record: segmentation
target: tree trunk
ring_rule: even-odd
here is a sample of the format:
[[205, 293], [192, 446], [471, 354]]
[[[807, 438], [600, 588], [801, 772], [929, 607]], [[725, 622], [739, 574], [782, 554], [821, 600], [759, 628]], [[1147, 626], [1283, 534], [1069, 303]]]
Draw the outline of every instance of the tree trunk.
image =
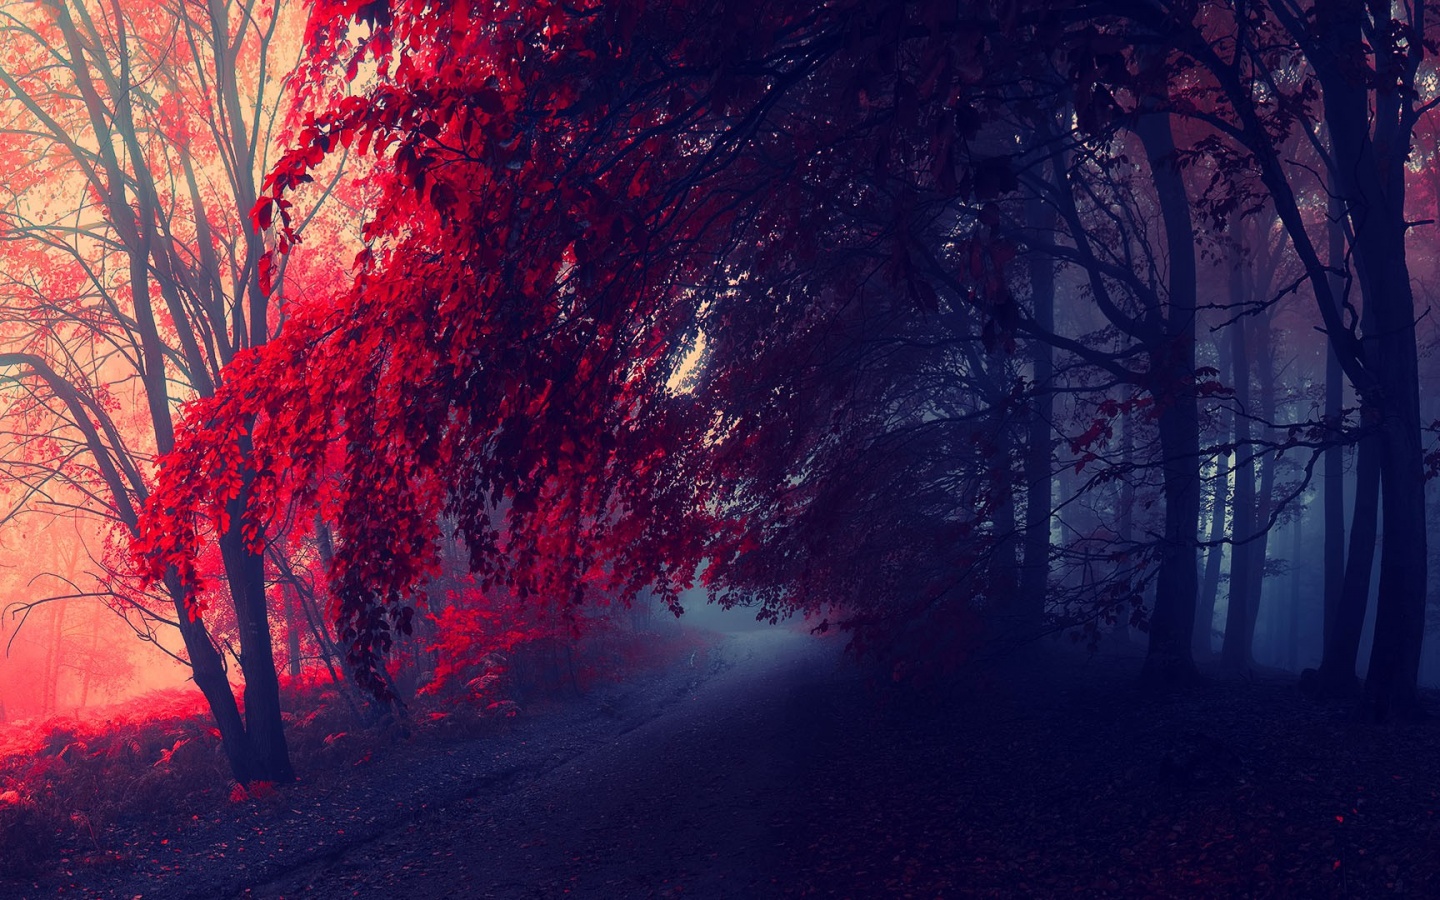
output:
[[100, 645], [101, 618], [103, 614], [103, 608], [97, 604], [91, 617], [89, 659], [82, 673], [81, 688], [78, 707], [82, 709], [87, 707], [93, 681], [95, 677], [95, 667]]
[[60, 678], [63, 632], [66, 602], [58, 601], [50, 603], [51, 622], [45, 660], [45, 670], [43, 676], [43, 691], [42, 702], [43, 712], [47, 714], [55, 713], [58, 708], [58, 683]]
[[[1023, 607], [1020, 613], [1021, 625], [1037, 631], [1043, 626], [1050, 562], [1050, 526], [1053, 503], [1052, 447], [1053, 396], [1050, 383], [1053, 376], [1053, 348], [1048, 342], [1036, 340], [1031, 343], [1034, 393], [1028, 408], [1028, 431], [1024, 469], [1026, 497], [1022, 572], [1019, 594]], [[1055, 294], [1054, 261], [1044, 253], [1034, 252], [1029, 261], [1033, 318], [1047, 332], [1053, 331]], [[1056, 217], [1052, 209], [1040, 199], [1030, 199], [1025, 206], [1026, 227], [1033, 230], [1054, 230]]]
[[1169, 293], [1162, 345], [1151, 349], [1161, 453], [1165, 511], [1148, 652], [1141, 678], [1147, 683], [1164, 688], [1194, 680], [1196, 673], [1192, 649], [1198, 585], [1197, 548], [1200, 491], [1199, 418], [1195, 387], [1195, 323], [1197, 286], [1194, 230], [1183, 178], [1177, 163], [1169, 115], [1147, 114], [1138, 119], [1135, 132], [1144, 145], [1165, 228], [1169, 265]]
[[[1332, 631], [1340, 610], [1345, 574], [1344, 473], [1343, 448], [1338, 443], [1324, 451], [1322, 474], [1324, 503], [1324, 619], [1323, 646], [1328, 649], [1332, 641]], [[1327, 345], [1325, 375], [1325, 418], [1333, 439], [1338, 439], [1343, 403], [1343, 374], [1333, 346]], [[1333, 192], [1330, 207], [1329, 258], [1332, 269], [1340, 269], [1344, 264], [1344, 237], [1340, 219], [1343, 214], [1343, 206]], [[1337, 273], [1331, 274], [1330, 281], [1337, 301], [1343, 290], [1343, 278]], [[1352, 654], [1351, 679], [1354, 670]]]
[[[1121, 552], [1131, 553], [1135, 550], [1134, 516], [1136, 494], [1134, 482], [1135, 436], [1136, 416], [1126, 410], [1121, 416], [1122, 427], [1121, 448], [1121, 467], [1124, 474], [1120, 482], [1118, 528]], [[1129, 622], [1134, 609], [1124, 608], [1117, 611], [1121, 617], [1116, 626], [1131, 640], [1138, 642], [1137, 631]]]
[[253, 552], [246, 544], [243, 534], [244, 515], [249, 489], [248, 474], [238, 497], [229, 504], [229, 527], [220, 537], [219, 543], [235, 608], [239, 635], [241, 668], [245, 681], [245, 740], [254, 779], [273, 782], [287, 782], [294, 779], [281, 717], [278, 677], [275, 664], [265, 591], [264, 554]]
[[1119, 538], [1124, 549], [1129, 550], [1134, 544], [1134, 508], [1136, 501], [1133, 472], [1135, 443], [1134, 439], [1135, 417], [1127, 410], [1121, 414], [1122, 431], [1121, 442], [1121, 463], [1124, 474], [1120, 484], [1118, 526]]
[[[989, 576], [993, 608], [1004, 618], [1003, 629], [1007, 638], [1018, 638], [1023, 630], [1015, 615], [1018, 604], [1018, 569], [1022, 538], [1017, 523], [1016, 486], [1011, 475], [1013, 448], [1012, 419], [1004, 397], [992, 397], [993, 471], [1006, 473], [1005, 483], [993, 486], [1001, 493], [993, 514], [995, 544], [990, 561]], [[995, 361], [993, 372], [1003, 372], [1003, 362]]]
[[1426, 607], [1426, 499], [1420, 415], [1420, 366], [1416, 346], [1416, 314], [1405, 252], [1405, 159], [1411, 146], [1406, 114], [1410, 100], [1394, 89], [1375, 89], [1373, 99], [1367, 82], [1356, 77], [1351, 65], [1356, 48], [1364, 54], [1365, 5], [1355, 0], [1329, 0], [1315, 8], [1327, 26], [1317, 69], [1325, 91], [1325, 107], [1339, 189], [1354, 237], [1354, 260], [1365, 303], [1365, 342], [1376, 351], [1364, 357], [1373, 381], [1367, 388], [1380, 441], [1380, 492], [1385, 539], [1380, 555], [1380, 592], [1375, 609], [1375, 637], [1365, 684], [1365, 700], [1377, 720], [1393, 712], [1418, 710], [1417, 686]]
[[[1251, 374], [1246, 329], [1242, 320], [1231, 324], [1231, 359], [1236, 408], [1235, 423], [1236, 456], [1231, 559], [1226, 621], [1222, 658], [1227, 666], [1240, 670], [1251, 663], [1257, 597], [1252, 594], [1254, 582], [1251, 576], [1255, 552], [1256, 498], [1254, 448], [1250, 443], [1252, 436]], [[1238, 309], [1244, 298], [1237, 250], [1230, 274], [1230, 292], [1233, 308]]]
[[1217, 601], [1224, 546], [1223, 541], [1229, 491], [1229, 473], [1226, 456], [1222, 454], [1217, 457], [1211, 521], [1208, 541], [1210, 545], [1206, 557], [1206, 566], [1196, 621], [1195, 648], [1198, 653], [1210, 658], [1213, 654], [1214, 613]]
[[1198, 411], [1194, 394], [1172, 401], [1159, 416], [1160, 445], [1164, 460], [1165, 531], [1161, 547], [1156, 583], [1155, 606], [1151, 621], [1149, 649], [1142, 678], [1161, 685], [1176, 685], [1193, 679], [1196, 673], [1192, 648], [1198, 582], [1196, 538], [1199, 514], [1200, 480], [1195, 464], [1198, 454]]
[[1286, 657], [1287, 667], [1293, 671], [1298, 671], [1300, 622], [1302, 602], [1301, 573], [1300, 559], [1303, 551], [1303, 529], [1305, 508], [1302, 502], [1297, 508], [1293, 524], [1290, 569], [1290, 601], [1288, 615], [1288, 631], [1286, 649]]
[[[1250, 636], [1249, 657], [1253, 661], [1255, 626], [1260, 609], [1265, 600], [1265, 570], [1269, 552], [1270, 520], [1274, 510], [1275, 454], [1266, 452], [1260, 461], [1259, 485], [1255, 497], [1255, 508], [1252, 519], [1255, 534], [1248, 560], [1247, 577], [1250, 581], [1245, 593], [1251, 605], [1246, 610], [1250, 618], [1248, 632]], [[1259, 417], [1264, 423], [1274, 422], [1276, 405], [1272, 337], [1267, 316], [1252, 320], [1254, 327], [1247, 345], [1253, 348], [1260, 390]], [[1255, 298], [1253, 290], [1248, 296]]]
[[[1211, 526], [1208, 539], [1209, 547], [1206, 557], [1206, 567], [1200, 591], [1200, 608], [1197, 614], [1195, 644], [1196, 652], [1209, 658], [1214, 656], [1214, 614], [1217, 603], [1224, 553], [1224, 541], [1230, 493], [1230, 454], [1221, 453], [1216, 456], [1215, 488], [1213, 492]], [[1220, 371], [1225, 371], [1229, 356], [1225, 343], [1216, 339], [1217, 365]], [[1231, 423], [1233, 428], [1234, 418], [1232, 414]]]
[[1357, 687], [1357, 659], [1369, 597], [1377, 535], [1380, 495], [1379, 449], [1375, 438], [1367, 438], [1358, 445], [1356, 467], [1356, 489], [1341, 596], [1324, 650], [1319, 675], [1322, 689], [1328, 694], [1348, 694]]
[[[1357, 0], [1320, 0], [1315, 9], [1318, 39], [1312, 63], [1321, 81], [1337, 186], [1353, 233], [1353, 255], [1365, 306], [1367, 352], [1363, 361], [1370, 379], [1361, 387], [1362, 401], [1373, 406], [1378, 434], [1384, 542], [1382, 546], [1374, 639], [1365, 687], [1365, 700], [1373, 717], [1381, 720], [1393, 712], [1418, 713], [1417, 682], [1423, 637], [1427, 582], [1427, 535], [1414, 302], [1405, 253], [1405, 164], [1411, 148], [1415, 97], [1394, 85], [1361, 77], [1370, 48], [1366, 41], [1367, 6]], [[1377, 58], [1388, 46], [1382, 41], [1375, 51]]]
[[244, 722], [229, 683], [224, 662], [200, 619], [190, 615], [186, 591], [177, 573], [170, 569], [163, 581], [177, 611], [177, 619], [190, 663], [193, 680], [206, 699], [220, 734], [222, 747], [236, 780], [243, 784], [260, 778], [247, 745]]
[[288, 663], [288, 670], [291, 678], [297, 678], [302, 674], [301, 653], [301, 627], [297, 610], [299, 599], [296, 591], [292, 589], [284, 592], [285, 625], [286, 631]]
[[1418, 363], [1414, 338], [1413, 318], [1381, 315], [1381, 363], [1377, 367], [1382, 374], [1387, 405], [1381, 430], [1380, 456], [1383, 542], [1381, 546], [1380, 573], [1374, 636], [1365, 687], [1366, 701], [1375, 719], [1383, 720], [1393, 712], [1408, 715], [1419, 713], [1418, 678], [1423, 640], [1427, 583], [1427, 524], [1425, 510], [1424, 469], [1418, 394]]

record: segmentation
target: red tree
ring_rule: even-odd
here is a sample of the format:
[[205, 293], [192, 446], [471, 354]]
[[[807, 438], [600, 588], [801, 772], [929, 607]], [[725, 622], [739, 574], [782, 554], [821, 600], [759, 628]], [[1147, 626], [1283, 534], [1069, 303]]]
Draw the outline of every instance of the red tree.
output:
[[[298, 304], [278, 341], [236, 359], [219, 394], [190, 407], [187, 431], [168, 460], [140, 542], [158, 572], [169, 564], [194, 577], [194, 549], [208, 521], [223, 526], [248, 468], [255, 473], [245, 516], [255, 537], [297, 501], [340, 523], [332, 574], [333, 608], [362, 682], [383, 693], [377, 662], [412, 615], [406, 599], [435, 570], [442, 513], [454, 517], [484, 586], [564, 603], [597, 589], [631, 595], [650, 585], [673, 603], [706, 559], [712, 591], [756, 591], [770, 614], [846, 600], [857, 623], [957, 613], [989, 591], [975, 564], [997, 537], [986, 516], [990, 491], [1010, 492], [1008, 451], [973, 452], [1005, 409], [1006, 390], [977, 406], [965, 386], [993, 368], [977, 345], [1000, 348], [1016, 316], [1003, 268], [1015, 251], [988, 237], [970, 246], [956, 289], [939, 290], [919, 274], [936, 241], [994, 226], [983, 204], [1014, 184], [1005, 165], [963, 151], [980, 124], [966, 89], [1007, 56], [1009, 20], [960, 21], [947, 4], [618, 3], [583, 11], [561, 3], [318, 4], [310, 24], [312, 78], [332, 65], [354, 76], [371, 60], [379, 75], [365, 95], [316, 104], [266, 184], [253, 223], [291, 241], [288, 194], [341, 146], [374, 155], [384, 166], [352, 290], [337, 302]], [[925, 400], [904, 389], [918, 371], [936, 389]], [[351, 45], [352, 17], [370, 28]]]
[[[247, 226], [261, 177], [271, 164], [282, 74], [298, 52], [300, 18], [281, 3], [257, 8], [219, 1], [208, 3], [18, 3], [5, 8], [0, 82], [0, 149], [6, 176], [0, 199], [0, 369], [17, 389], [6, 409], [0, 470], [25, 489], [19, 507], [41, 513], [74, 508], [110, 525], [125, 544], [136, 533], [139, 511], [149, 495], [157, 457], [173, 448], [176, 400], [212, 393], [233, 356], [270, 339], [285, 312], [279, 277], [262, 289], [259, 269], [268, 238]], [[286, 780], [290, 775], [272, 654], [263, 554], [243, 541], [238, 526], [217, 535], [224, 590], [198, 600], [168, 574], [156, 592], [140, 592], [127, 554], [104, 574], [102, 589], [113, 594], [146, 636], [178, 630], [196, 684], [208, 699], [237, 779]], [[245, 677], [243, 711], [229, 680], [226, 649], [195, 612], [206, 600], [228, 604], [238, 624], [236, 659]]]

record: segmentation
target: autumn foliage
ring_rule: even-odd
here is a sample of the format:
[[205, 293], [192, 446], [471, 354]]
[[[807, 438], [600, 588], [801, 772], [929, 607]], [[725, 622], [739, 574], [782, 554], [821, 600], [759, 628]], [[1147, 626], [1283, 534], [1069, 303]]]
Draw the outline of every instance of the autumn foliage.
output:
[[[651, 589], [672, 603], [700, 569], [716, 594], [758, 599], [768, 616], [845, 601], [865, 604], [853, 621], [905, 621], [978, 590], [954, 581], [958, 553], [985, 544], [983, 514], [959, 520], [935, 482], [954, 476], [946, 457], [987, 443], [959, 409], [938, 425], [895, 380], [918, 366], [943, 382], [947, 349], [901, 357], [914, 318], [939, 312], [916, 240], [927, 216], [952, 197], [993, 198], [1005, 183], [993, 168], [969, 168], [955, 149], [973, 125], [952, 111], [980, 45], [956, 36], [953, 14], [931, 6], [625, 2], [581, 10], [561, 3], [317, 4], [308, 29], [312, 83], [336, 76], [361, 88], [353, 97], [318, 90], [301, 105], [293, 148], [270, 173], [252, 219], [282, 254], [295, 239], [289, 195], [341, 148], [375, 158], [378, 195], [348, 291], [295, 301], [279, 339], [234, 359], [220, 392], [187, 407], [186, 428], [163, 467], [138, 546], [158, 576], [168, 565], [196, 580], [196, 550], [228, 521], [226, 507], [253, 474], [245, 525], [255, 542], [298, 506], [338, 524], [330, 607], [360, 682], [383, 693], [378, 661], [413, 624], [411, 599], [436, 574], [442, 521], [454, 522], [482, 590], [560, 606]], [[1013, 247], [968, 244], [976, 317], [953, 320], [956, 333], [976, 321], [997, 345], [1015, 316], [1001, 270]], [[923, 61], [921, 83], [896, 76], [883, 65], [896, 40]]]
[[[531, 701], [677, 650], [679, 639], [624, 627], [630, 609], [681, 611], [695, 586], [772, 624], [797, 613], [811, 632], [842, 631], [895, 694], [948, 677], [974, 657], [1064, 631], [1078, 643], [1146, 643], [1146, 684], [1192, 690], [1204, 656], [1236, 672], [1324, 644], [1324, 661], [1301, 684], [1316, 695], [1353, 692], [1363, 633], [1371, 634], [1366, 717], [1416, 712], [1425, 633], [1435, 402], [1419, 387], [1434, 367], [1421, 341], [1429, 266], [1411, 263], [1440, 193], [1435, 154], [1432, 13], [1348, 0], [1117, 4], [1070, 0], [983, 4], [882, 0], [310, 0], [301, 20], [277, 5], [167, 3], [92, 20], [85, 0], [39, 0], [0, 29], [24, 37], [0, 59], [0, 158], [28, 160], [0, 190], [0, 373], [7, 395], [0, 460], [18, 511], [73, 509], [106, 522], [92, 575], [74, 558], [60, 581], [103, 596], [148, 640], [174, 632], [216, 728], [189, 712], [119, 717], [107, 729], [57, 721], [0, 756], [0, 838], [81, 832], [127, 810], [115, 791], [169, 803], [187, 772], [220, 775], [208, 799], [268, 803], [303, 764], [363, 764], [379, 739], [502, 724]], [[1325, 600], [1305, 567], [1324, 456]], [[42, 711], [55, 711], [64, 607], [53, 606]], [[93, 641], [80, 706], [103, 671]]]
[[[982, 630], [1149, 628], [1150, 678], [1177, 686], [1193, 679], [1196, 619], [1206, 616], [1197, 571], [1201, 509], [1225, 492], [1222, 457], [1353, 438], [1303, 424], [1263, 442], [1244, 428], [1210, 446], [1214, 412], [1233, 397], [1199, 339], [1217, 309], [1256, 311], [1238, 288], [1225, 297], [1201, 278], [1253, 220], [1288, 238], [1320, 322], [1363, 403], [1389, 408], [1386, 516], [1410, 544], [1389, 547], [1374, 685], [1379, 708], [1411, 707], [1420, 649], [1424, 519], [1412, 293], [1406, 268], [1388, 250], [1404, 242], [1403, 167], [1375, 160], [1369, 146], [1400, 147], [1424, 109], [1388, 83], [1350, 83], [1345, 54], [1364, 55], [1358, 6], [1254, 17], [1223, 4], [1134, 10], [1047, 3], [995, 9], [930, 2], [748, 3], [316, 3], [286, 151], [258, 191], [249, 224], [268, 241], [256, 272], [263, 293], [302, 240], [294, 197], [335, 157], [353, 153], [375, 165], [351, 283], [291, 300], [278, 338], [235, 357], [215, 395], [194, 401], [148, 505], [136, 546], [155, 580], [172, 572], [193, 589], [203, 585], [202, 547], [239, 526], [252, 553], [285, 529], [334, 523], [328, 611], [356, 682], [389, 699], [384, 660], [416, 626], [452, 531], [463, 543], [479, 603], [438, 621], [469, 633], [515, 621], [652, 592], [672, 605], [697, 577], [719, 601], [753, 603], [763, 619], [800, 611], [850, 630], [857, 645], [946, 670], [973, 649]], [[1319, 220], [1306, 179], [1327, 166], [1345, 192], [1367, 307], [1390, 317], [1388, 352], [1361, 354], [1359, 318], [1343, 308], [1312, 234]], [[1053, 554], [1050, 516], [1067, 443], [1082, 494], [1109, 508]], [[1232, 662], [1248, 659], [1257, 609], [1238, 589], [1231, 610]], [[1397, 77], [1415, 79], [1426, 54], [1398, 30], [1379, 29], [1404, 53]], [[1284, 53], [1249, 49], [1281, 43], [1313, 70], [1279, 86], [1272, 73]], [[1084, 302], [1056, 323], [1056, 272]], [[1234, 491], [1248, 517], [1257, 507], [1248, 462]], [[1340, 14], [1346, 36], [1319, 37], [1305, 22]], [[1055, 424], [1053, 395], [1066, 393], [1071, 422]], [[1328, 150], [1319, 139], [1320, 104], [1334, 125]], [[1369, 132], [1371, 101], [1389, 117]]]

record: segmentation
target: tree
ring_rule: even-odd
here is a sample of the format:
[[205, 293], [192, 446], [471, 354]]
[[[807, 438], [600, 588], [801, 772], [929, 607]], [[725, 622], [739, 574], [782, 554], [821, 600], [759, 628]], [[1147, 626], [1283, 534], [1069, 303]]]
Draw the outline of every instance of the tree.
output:
[[[1265, 434], [1276, 423], [1276, 347], [1271, 325], [1274, 306], [1269, 301], [1273, 276], [1277, 273], [1280, 249], [1271, 230], [1272, 218], [1261, 213], [1251, 220], [1255, 228], [1247, 240], [1237, 234], [1230, 256], [1230, 308], [1235, 319], [1229, 327], [1235, 401], [1235, 444], [1232, 564], [1223, 656], [1227, 664], [1238, 669], [1253, 664], [1255, 630], [1262, 598], [1269, 532], [1273, 526], [1276, 457]], [[1252, 380], [1257, 381], [1259, 397], [1255, 396]]]
[[[1336, 357], [1359, 393], [1379, 448], [1384, 534], [1377, 624], [1365, 692], [1375, 715], [1414, 711], [1426, 593], [1426, 544], [1424, 479], [1413, 293], [1405, 253], [1405, 164], [1416, 123], [1423, 110], [1415, 85], [1427, 53], [1425, 9], [1411, 9], [1405, 19], [1393, 19], [1389, 7], [1371, 7], [1348, 0], [1322, 0], [1310, 8], [1284, 3], [1270, 4], [1274, 26], [1247, 15], [1214, 23], [1236, 35], [1231, 58], [1223, 58], [1194, 15], [1176, 14], [1168, 30], [1216, 82], [1228, 110], [1219, 118], [1224, 132], [1240, 147], [1270, 193], [1308, 278]], [[1331, 146], [1322, 155], [1344, 206], [1368, 326], [1360, 336], [1357, 321], [1343, 322], [1328, 270], [1296, 199], [1296, 172], [1284, 164], [1276, 134], [1295, 129], [1314, 134], [1311, 106], [1318, 81]], [[1273, 55], [1258, 48], [1278, 39], [1298, 50], [1313, 76], [1288, 84], [1279, 83]], [[1277, 101], [1263, 108], [1252, 88], [1264, 83]]]
[[[133, 537], [151, 488], [155, 457], [173, 449], [175, 405], [188, 394], [211, 395], [236, 354], [266, 342], [278, 327], [275, 284], [260, 285], [264, 236], [246, 225], [278, 119], [280, 74], [288, 65], [284, 7], [259, 9], [222, 2], [130, 6], [117, 2], [95, 5], [48, 0], [7, 6], [2, 16], [6, 59], [0, 67], [0, 142], [11, 161], [0, 206], [3, 234], [0, 363], [8, 372], [18, 398], [6, 415], [13, 438], [4, 458], [7, 475], [26, 486], [29, 510], [73, 506]], [[196, 593], [170, 571], [161, 577], [163, 607], [135, 589], [123, 566], [111, 570], [107, 586], [143, 617], [145, 630], [157, 624], [177, 627], [196, 683], [209, 702], [235, 777], [241, 781], [290, 779], [270, 637], [262, 552], [243, 540], [239, 516], [218, 535], [228, 596]], [[243, 715], [229, 684], [226, 659], [201, 615], [207, 602], [233, 604], [246, 692]]]

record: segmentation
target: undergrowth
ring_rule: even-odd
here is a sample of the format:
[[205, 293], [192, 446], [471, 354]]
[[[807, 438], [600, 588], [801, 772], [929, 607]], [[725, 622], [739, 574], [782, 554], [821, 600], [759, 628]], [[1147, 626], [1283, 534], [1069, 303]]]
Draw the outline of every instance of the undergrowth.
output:
[[[178, 688], [156, 692], [95, 715], [0, 725], [0, 876], [26, 876], [56, 864], [98, 864], [117, 857], [106, 836], [116, 825], [143, 820], [163, 831], [166, 821], [206, 814], [227, 803], [278, 802], [286, 787], [257, 782], [242, 786], [234, 781], [199, 690]], [[299, 677], [282, 676], [282, 700], [292, 761], [301, 782], [319, 783], [354, 777], [355, 769], [377, 755], [423, 744], [483, 737], [536, 705], [578, 694], [597, 682], [668, 664], [694, 650], [700, 638], [674, 629], [663, 634], [607, 632], [570, 645], [543, 641], [476, 660], [469, 677], [419, 691], [403, 712], [381, 712], [346, 698], [324, 669], [307, 670]]]

